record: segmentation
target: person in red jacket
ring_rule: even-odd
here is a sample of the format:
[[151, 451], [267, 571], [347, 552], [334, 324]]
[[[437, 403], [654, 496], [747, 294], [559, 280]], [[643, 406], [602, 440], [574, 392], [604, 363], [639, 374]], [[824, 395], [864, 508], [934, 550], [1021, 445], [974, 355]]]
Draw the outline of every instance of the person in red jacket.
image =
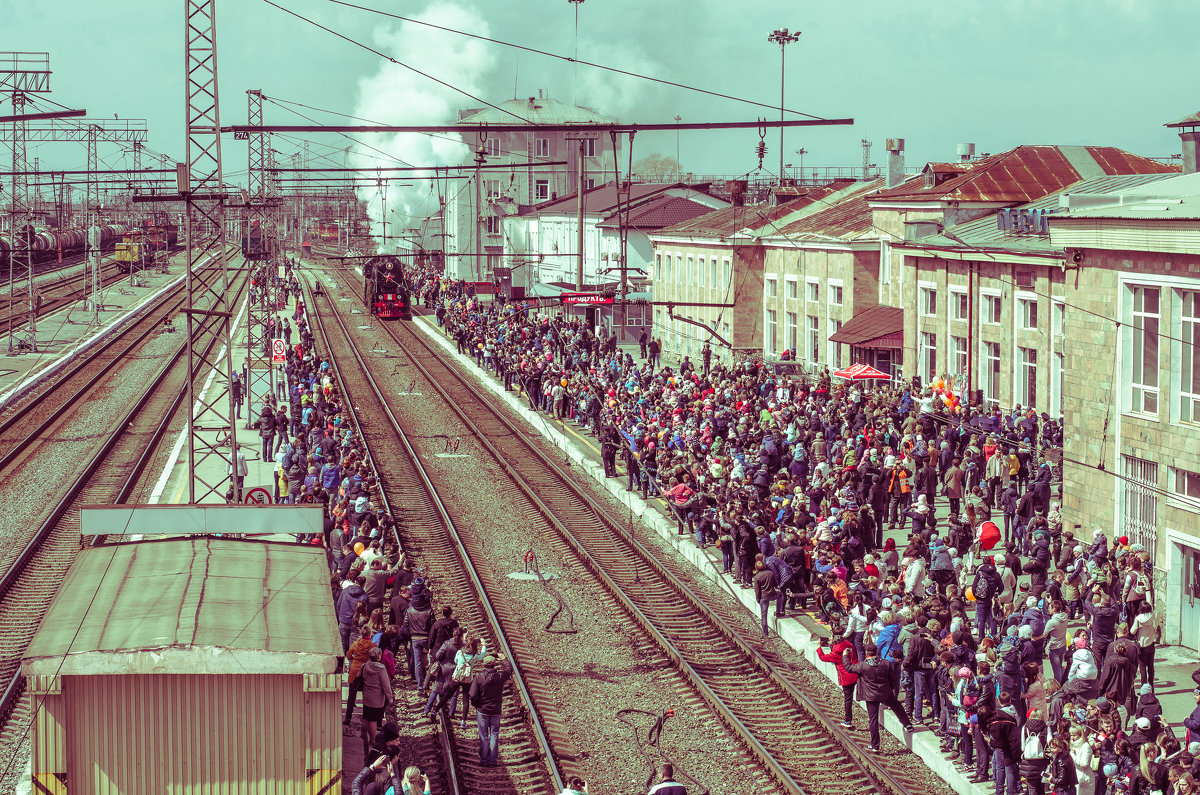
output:
[[840, 637], [828, 652], [823, 648], [829, 639], [820, 637], [817, 653], [821, 660], [835, 664], [838, 677], [838, 683], [842, 686], [844, 703], [844, 721], [840, 724], [843, 728], [852, 729], [852, 709], [854, 689], [858, 679], [858, 674], [847, 670], [847, 666], [858, 662], [856, 651], [850, 639]]

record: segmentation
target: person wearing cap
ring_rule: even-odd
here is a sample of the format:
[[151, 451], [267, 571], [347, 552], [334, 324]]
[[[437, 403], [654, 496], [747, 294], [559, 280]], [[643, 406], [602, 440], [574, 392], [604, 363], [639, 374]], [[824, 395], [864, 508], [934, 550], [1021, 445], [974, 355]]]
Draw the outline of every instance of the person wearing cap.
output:
[[474, 673], [469, 692], [470, 703], [476, 707], [479, 741], [479, 757], [481, 766], [494, 766], [498, 764], [500, 723], [502, 714], [504, 683], [513, 675], [513, 667], [511, 661], [504, 657], [489, 654], [483, 658], [481, 671]]

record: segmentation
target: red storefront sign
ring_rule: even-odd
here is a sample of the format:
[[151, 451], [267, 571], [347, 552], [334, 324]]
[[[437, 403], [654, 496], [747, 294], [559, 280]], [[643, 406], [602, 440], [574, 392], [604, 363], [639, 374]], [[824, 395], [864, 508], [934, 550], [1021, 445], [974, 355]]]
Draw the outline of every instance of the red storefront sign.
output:
[[562, 303], [575, 305], [580, 304], [603, 305], [609, 305], [614, 303], [614, 298], [605, 296], [604, 294], [595, 293], [565, 292], [560, 295]]

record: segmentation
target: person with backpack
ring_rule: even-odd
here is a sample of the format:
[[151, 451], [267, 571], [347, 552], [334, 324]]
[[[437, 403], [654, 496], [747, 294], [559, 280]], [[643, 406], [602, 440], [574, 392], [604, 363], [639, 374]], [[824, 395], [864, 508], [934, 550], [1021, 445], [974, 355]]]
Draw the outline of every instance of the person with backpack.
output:
[[[479, 637], [470, 637], [464, 632], [464, 645], [459, 647], [453, 659], [453, 668], [447, 685], [443, 689], [441, 698], [434, 711], [440, 711], [449, 705], [448, 715], [452, 718], [456, 708], [459, 690], [470, 687], [474, 671], [477, 670], [487, 653], [486, 641]], [[460, 728], [465, 729], [471, 703], [469, 698], [464, 697]]]
[[976, 573], [971, 586], [972, 594], [976, 604], [976, 631], [981, 637], [995, 633], [997, 627], [993, 614], [993, 600], [1001, 592], [1003, 585], [1001, 577], [994, 564], [994, 556], [987, 556]]
[[1022, 754], [1020, 737], [1015, 716], [1002, 707], [993, 713], [987, 727], [987, 732], [992, 750], [992, 771], [996, 795], [1016, 795], [1019, 782], [1019, 766]]
[[1018, 769], [1027, 784], [1026, 795], [1044, 795], [1043, 776], [1049, 761], [1046, 756], [1046, 749], [1050, 740], [1050, 729], [1038, 712], [1029, 717], [1020, 731], [1021, 747], [1021, 761]]

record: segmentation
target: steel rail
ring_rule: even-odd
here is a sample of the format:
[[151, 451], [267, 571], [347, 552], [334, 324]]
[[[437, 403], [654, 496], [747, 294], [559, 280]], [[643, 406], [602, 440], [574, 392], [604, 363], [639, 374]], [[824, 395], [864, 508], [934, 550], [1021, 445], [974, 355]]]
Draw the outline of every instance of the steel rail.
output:
[[[17, 558], [0, 579], [0, 600], [4, 599], [30, 563], [115, 446], [138, 415], [153, 398], [162, 384], [175, 370], [187, 349], [181, 347], [134, 403], [105, 442], [55, 506]], [[170, 426], [170, 421], [186, 397], [186, 390], [180, 390], [156, 427], [138, 460], [130, 471], [114, 502], [119, 504], [127, 500], [141, 477], [151, 456]], [[18, 667], [0, 695], [0, 725], [6, 725], [11, 714], [24, 690], [26, 680]], [[203, 325], [203, 333], [208, 333], [217, 318], [207, 318]], [[187, 377], [195, 379], [205, 367], [200, 363]], [[217, 336], [213, 334], [207, 345], [207, 351], [211, 352], [217, 341]], [[243, 279], [237, 295], [244, 291], [247, 280]], [[91, 542], [91, 546], [98, 546], [97, 537]]]
[[[541, 749], [556, 790], [560, 791], [565, 788], [565, 782], [556, 762], [556, 757], [519, 662], [508, 641], [501, 622], [457, 528], [416, 452], [370, 371], [368, 366], [339, 313], [331, 306], [330, 311], [341, 330], [357, 364], [383, 410], [388, 421], [417, 473], [457, 551], [463, 568], [479, 597], [479, 605], [483, 610], [507, 659], [511, 661], [513, 668], [513, 679], [530, 719], [529, 724]], [[321, 314], [313, 311], [314, 316], [328, 347], [328, 338]], [[449, 717], [442, 715], [443, 729], [448, 731]], [[339, 373], [339, 382], [344, 387]]]
[[[510, 430], [577, 498], [618, 533], [630, 547], [747, 657], [751, 660], [831, 735], [836, 739], [864, 775], [901, 795], [907, 795], [911, 790], [872, 757], [862, 751], [849, 733], [836, 724], [812, 698], [783, 677], [775, 666], [750, 644], [702, 599], [670, 572], [656, 555], [625, 531], [622, 523], [616, 520], [561, 467], [560, 463], [530, 442], [524, 433], [489, 401], [480, 397], [480, 401], [500, 423]], [[487, 436], [404, 342], [391, 326], [384, 325], [385, 332], [396, 343], [501, 466], [512, 476], [544, 515], [640, 623], [648, 627], [651, 621], [625, 594], [578, 538], [545, 504], [525, 474], [512, 465], [509, 459], [495, 447]], [[778, 764], [723, 702], [713, 705], [723, 716], [727, 715], [754, 752], [789, 786], [802, 789]], [[651, 633], [669, 655], [677, 660], [698, 689], [720, 702], [697, 671], [683, 661], [680, 651], [656, 627]], [[414, 332], [412, 336], [466, 388], [478, 393], [447, 360], [446, 356]]]

